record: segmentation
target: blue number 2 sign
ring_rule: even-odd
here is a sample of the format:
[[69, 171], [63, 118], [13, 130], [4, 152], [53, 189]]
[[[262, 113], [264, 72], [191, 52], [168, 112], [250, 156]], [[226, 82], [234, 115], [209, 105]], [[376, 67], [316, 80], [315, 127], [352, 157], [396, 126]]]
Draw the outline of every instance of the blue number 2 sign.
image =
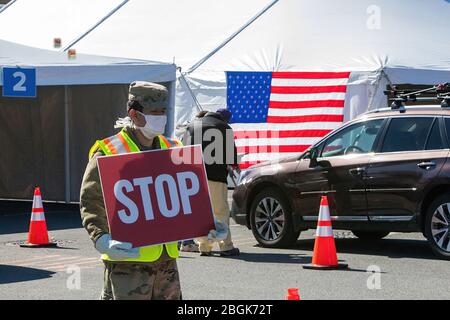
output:
[[26, 68], [15, 68], [3, 67], [3, 97], [36, 97], [36, 69]]

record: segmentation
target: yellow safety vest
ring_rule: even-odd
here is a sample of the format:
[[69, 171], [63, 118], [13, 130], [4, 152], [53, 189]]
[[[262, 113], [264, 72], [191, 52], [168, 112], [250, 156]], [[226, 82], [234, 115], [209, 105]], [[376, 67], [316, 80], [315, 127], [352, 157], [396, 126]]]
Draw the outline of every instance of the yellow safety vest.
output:
[[[138, 147], [126, 132], [123, 130], [111, 137], [102, 140], [98, 140], [91, 149], [89, 153], [89, 159], [99, 148], [107, 156], [141, 151]], [[140, 254], [139, 258], [122, 260], [119, 262], [153, 262], [159, 259], [163, 251], [163, 246], [165, 246], [167, 252], [170, 257], [175, 259], [179, 256], [178, 245], [175, 241], [174, 243], [168, 243], [161, 245], [149, 246], [140, 248]], [[160, 143], [161, 149], [166, 149], [178, 146], [182, 146], [182, 144], [179, 140], [167, 138], [160, 134], [158, 137]], [[114, 260], [104, 253], [101, 257], [102, 260], [117, 262], [119, 260]]]

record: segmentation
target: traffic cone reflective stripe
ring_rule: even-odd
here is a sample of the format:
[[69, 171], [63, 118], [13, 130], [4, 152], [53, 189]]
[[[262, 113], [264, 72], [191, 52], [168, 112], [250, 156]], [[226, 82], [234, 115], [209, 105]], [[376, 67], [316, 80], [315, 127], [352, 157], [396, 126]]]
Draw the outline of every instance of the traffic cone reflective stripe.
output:
[[335, 239], [332, 237], [334, 236], [333, 233], [331, 226], [319, 226], [316, 230], [316, 237], [327, 237]]
[[339, 264], [338, 261], [334, 238], [330, 213], [328, 204], [328, 200], [326, 196], [322, 196], [321, 201], [317, 226], [313, 257], [311, 265], [304, 266], [304, 268], [311, 269], [335, 269], [346, 268], [347, 264]]
[[29, 247], [56, 246], [56, 244], [49, 241], [47, 228], [41, 194], [39, 187], [36, 187], [34, 192], [33, 205], [31, 215], [29, 231], [28, 238], [28, 243], [20, 246], [25, 247]]
[[34, 193], [32, 212], [31, 217], [31, 221], [45, 221], [45, 218], [44, 211], [40, 189], [37, 187], [35, 190], [35, 195]]

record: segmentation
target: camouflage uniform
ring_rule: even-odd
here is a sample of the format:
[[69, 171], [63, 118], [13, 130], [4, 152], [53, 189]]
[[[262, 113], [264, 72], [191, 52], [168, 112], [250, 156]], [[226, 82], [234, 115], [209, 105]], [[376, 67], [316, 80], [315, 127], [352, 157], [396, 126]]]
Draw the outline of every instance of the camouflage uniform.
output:
[[[181, 289], [176, 260], [169, 257], [164, 247], [161, 257], [156, 262], [116, 262], [104, 261], [105, 266], [104, 277], [104, 287], [100, 298], [105, 300], [118, 299], [181, 299]], [[110, 233], [104, 203], [96, 158], [104, 154], [99, 150], [93, 155], [88, 164], [84, 175], [80, 193], [80, 209], [83, 227], [88, 231], [91, 240], [95, 243], [103, 234]], [[146, 147], [140, 144], [131, 127], [125, 127], [125, 131], [142, 151], [160, 148], [159, 140], [155, 138], [152, 147]], [[152, 92], [157, 91], [153, 85], [148, 91], [144, 87], [149, 83], [135, 82], [131, 87], [137, 84], [143, 95], [150, 93], [153, 97]], [[140, 98], [144, 107], [146, 101]], [[137, 97], [130, 94], [130, 98]], [[158, 101], [154, 98], [153, 102]]]
[[104, 300], [181, 300], [181, 294], [179, 276], [177, 268], [176, 260], [171, 259], [167, 261], [158, 261], [151, 264], [138, 263], [134, 264], [128, 263], [113, 263], [105, 261], [104, 280], [104, 286], [101, 299]]

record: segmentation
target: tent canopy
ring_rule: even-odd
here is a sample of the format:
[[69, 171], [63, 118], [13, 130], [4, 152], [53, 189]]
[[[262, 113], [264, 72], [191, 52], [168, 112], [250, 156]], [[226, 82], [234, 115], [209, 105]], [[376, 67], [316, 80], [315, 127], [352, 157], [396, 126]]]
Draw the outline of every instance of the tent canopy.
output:
[[[53, 33], [65, 33], [63, 47], [70, 43], [80, 52], [101, 55], [170, 62], [174, 61], [186, 71], [194, 71], [191, 67], [205, 71], [242, 70], [284, 70], [371, 71], [381, 69], [449, 70], [450, 60], [448, 55], [450, 43], [443, 38], [450, 30], [450, 3], [446, 0], [362, 0], [358, 1], [348, 0], [337, 1], [329, 0], [314, 1], [302, 0], [250, 0], [246, 1], [172, 0], [163, 1], [149, 0], [82, 0], [75, 3], [70, 0], [17, 0], [0, 14], [0, 26], [3, 40], [13, 39], [19, 43], [41, 47], [52, 45]], [[24, 21], [19, 28], [10, 28], [14, 21]], [[426, 80], [424, 73], [416, 73], [419, 82]], [[42, 5], [47, 10], [38, 10]], [[116, 45], [119, 38], [121, 45]]]
[[[274, 0], [248, 0], [244, 1], [234, 0], [223, 1], [197, 0], [167, 0], [163, 1], [149, 0], [86, 0], [74, 2], [70, 0], [45, 0], [37, 2], [33, 0], [16, 0], [16, 2], [0, 14], [0, 22], [1, 38], [36, 47], [49, 49], [53, 48], [53, 38], [60, 37], [63, 41], [63, 48], [79, 39], [72, 47], [79, 52], [102, 55], [169, 62], [185, 68], [189, 67], [213, 50], [259, 12], [274, 2]], [[18, 30], [11, 30], [8, 26], [19, 19], [23, 22]], [[46, 8], [38, 10], [41, 6]]]
[[[178, 81], [177, 100], [177, 121], [183, 121], [190, 118], [195, 107], [192, 92], [201, 104], [210, 110], [226, 104], [225, 71], [352, 71], [346, 99], [352, 106], [346, 106], [347, 120], [368, 109], [383, 106], [382, 88], [389, 83], [431, 84], [449, 81], [450, 63], [449, 55], [450, 43], [444, 40], [450, 29], [450, 3], [446, 0], [344, 0], [340, 1], [328, 0], [313, 1], [305, 0], [250, 0], [246, 1], [172, 0], [163, 1], [149, 0], [125, 0], [120, 3], [109, 0], [110, 7], [97, 16], [104, 17], [81, 28], [78, 37], [72, 38], [70, 47], [84, 53], [119, 56], [136, 59], [153, 59], [176, 63], [185, 73], [189, 87], [182, 81]], [[22, 16], [34, 15], [25, 5], [32, 0], [18, 0], [0, 14], [0, 28], [3, 20], [12, 19], [18, 20]], [[51, 16], [62, 14], [53, 8], [63, 8], [70, 0], [46, 0], [53, 5], [46, 6], [47, 13], [39, 13], [41, 21], [51, 20]], [[55, 24], [55, 30], [61, 30], [66, 25], [84, 19], [84, 12], [76, 9], [72, 15], [67, 15], [65, 20]], [[32, 29], [32, 18], [25, 21], [21, 29]], [[121, 45], [116, 45], [119, 38]]]
[[156, 82], [169, 82], [175, 80], [176, 70], [174, 65], [164, 63], [129, 59], [77, 54], [76, 59], [69, 59], [67, 53], [55, 52], [48, 50], [33, 48], [6, 41], [0, 40], [0, 66], [9, 66], [32, 67], [37, 69], [37, 85], [43, 86], [54, 85], [99, 84], [126, 84], [138, 79], [143, 80], [147, 79]]
[[[337, 1], [329, 0], [314, 1], [280, 0], [271, 9], [238, 35], [218, 52], [199, 67], [196, 71], [238, 70], [283, 71], [296, 70], [337, 71], [372, 71], [382, 69], [404, 69], [450, 71], [450, 43], [441, 39], [450, 32], [450, 3], [443, 0], [398, 0], [394, 1], [384, 0]], [[414, 72], [414, 78], [407, 79], [421, 83], [435, 80], [435, 74], [430, 78], [424, 78], [425, 74]]]
[[[81, 52], [104, 55], [109, 55], [112, 51], [117, 56], [140, 59], [173, 62], [184, 69], [189, 67], [213, 50], [259, 12], [274, 1], [272, 0], [248, 0], [244, 1], [236, 0], [219, 1], [201, 0], [167, 0], [163, 1], [147, 0], [131, 0], [119, 10], [100, 25], [72, 46]], [[118, 47], [114, 39], [120, 39], [121, 45]]]
[[75, 1], [57, 0], [12, 0], [11, 3], [0, 12], [1, 19], [0, 20], [1, 39], [6, 40], [44, 49], [54, 49], [54, 38], [60, 38], [64, 47], [72, 41], [112, 12], [124, 1], [122, 0], [79, 0]]
[[210, 110], [226, 105], [226, 71], [351, 71], [345, 105], [345, 119], [348, 120], [368, 110], [387, 106], [383, 91], [387, 84], [433, 84], [450, 81], [450, 42], [442, 41], [444, 35], [450, 33], [450, 2], [443, 0], [395, 0], [362, 0], [358, 1], [346, 0], [339, 1], [327, 0], [316, 1], [280, 0], [266, 12], [214, 54], [187, 72], [186, 79], [189, 86], [181, 80], [177, 92], [177, 118], [180, 123], [190, 119], [196, 104], [191, 95], [192, 91], [200, 104]]

